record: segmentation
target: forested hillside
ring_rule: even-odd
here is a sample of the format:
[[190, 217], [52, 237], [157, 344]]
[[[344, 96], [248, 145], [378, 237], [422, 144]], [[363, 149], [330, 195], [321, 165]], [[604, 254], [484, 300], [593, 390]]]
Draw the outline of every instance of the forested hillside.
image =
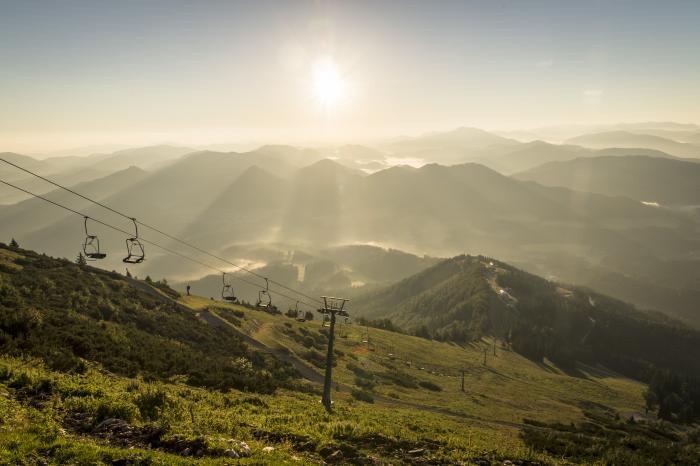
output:
[[[290, 379], [294, 371], [268, 355], [248, 349], [235, 332], [225, 327], [213, 327], [198, 319], [194, 313], [177, 305], [148, 284], [92, 267], [77, 265], [71, 262], [0, 244], [0, 351], [12, 355], [29, 355], [42, 358], [50, 368], [78, 373], [85, 369], [84, 360], [97, 362], [110, 371], [122, 375], [165, 379], [181, 375], [191, 385], [225, 389], [234, 388], [270, 392]], [[163, 282], [157, 288], [178, 296]]]
[[636, 379], [648, 382], [653, 380], [649, 407], [661, 407], [661, 414], [669, 418], [695, 419], [700, 415], [700, 333], [658, 313], [640, 311], [633, 306], [586, 289], [548, 281], [495, 260], [483, 257], [459, 256], [437, 265], [387, 288], [368, 294], [354, 302], [354, 310], [368, 319], [388, 318], [399, 326], [419, 336], [467, 344], [489, 335], [503, 340], [518, 353], [537, 361], [550, 360], [565, 370], [575, 370], [578, 363], [599, 364]]

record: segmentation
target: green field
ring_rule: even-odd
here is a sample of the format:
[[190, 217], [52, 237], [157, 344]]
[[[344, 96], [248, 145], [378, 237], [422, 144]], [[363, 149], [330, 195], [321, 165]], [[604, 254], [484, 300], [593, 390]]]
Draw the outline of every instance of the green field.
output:
[[[59, 464], [110, 464], [122, 458], [134, 462], [118, 464], [192, 464], [193, 458], [153, 450], [137, 442], [117, 448], [108, 441], [73, 425], [71, 419], [86, 418], [93, 426], [112, 417], [121, 418], [138, 427], [155, 422], [166, 427], [168, 436], [178, 436], [188, 441], [203, 440], [209, 450], [230, 448], [229, 439], [245, 440], [252, 450], [252, 457], [239, 460], [243, 464], [269, 464], [320, 463], [324, 451], [342, 451], [347, 455], [362, 455], [383, 462], [402, 462], [409, 451], [419, 450], [421, 456], [443, 462], [469, 462], [471, 458], [492, 461], [547, 458], [530, 452], [519, 440], [515, 429], [393, 406], [360, 402], [343, 393], [335, 393], [334, 412], [328, 415], [320, 404], [318, 394], [301, 391], [281, 390], [274, 395], [259, 395], [236, 391], [224, 393], [193, 388], [177, 382], [167, 383], [117, 377], [95, 368], [80, 376], [62, 374], [46, 370], [36, 361], [3, 358], [0, 362], [2, 376], [0, 410], [2, 421], [0, 461], [4, 464], [40, 464], [42, 460]], [[202, 464], [233, 464], [231, 459], [213, 457], [217, 452], [198, 452], [193, 449], [189, 454], [197, 455]], [[140, 407], [140, 400], [156, 392], [164, 401], [152, 410]], [[265, 452], [264, 447], [272, 447], [273, 451]]]
[[[0, 356], [0, 464], [150, 465], [155, 464], [479, 464], [686, 464], [698, 454], [693, 432], [655, 422], [630, 423], [629, 417], [644, 418], [644, 385], [598, 367], [579, 366], [564, 372], [548, 361], [532, 362], [499, 342], [486, 338], [464, 345], [434, 341], [338, 321], [336, 343], [332, 413], [326, 412], [319, 401], [328, 330], [318, 321], [304, 321], [194, 296], [178, 296], [164, 283], [140, 281], [24, 251], [0, 251], [0, 311], [4, 355]], [[649, 451], [663, 453], [661, 462], [649, 456]], [[55, 291], [47, 297], [43, 292], [45, 286]]]
[[[363, 328], [343, 324], [337, 346], [344, 354], [337, 361], [334, 379], [342, 385], [354, 386], [355, 375], [346, 366], [351, 362], [378, 374], [396, 367], [416, 381], [433, 381], [442, 391], [379, 383], [373, 391], [381, 398], [371, 403], [355, 400], [346, 390], [334, 391], [334, 412], [328, 415], [320, 404], [316, 386], [301, 384], [297, 390], [282, 389], [270, 396], [232, 390], [225, 393], [187, 386], [181, 381], [149, 381], [115, 376], [92, 364], [84, 375], [72, 375], [48, 370], [37, 360], [6, 357], [0, 360], [1, 460], [4, 464], [39, 464], [45, 457], [48, 462], [76, 464], [109, 464], [125, 457], [134, 464], [191, 464], [192, 458], [148, 448], [137, 442], [123, 449], [66, 421], [84, 415], [93, 425], [112, 417], [121, 417], [136, 426], [153, 424], [167, 426], [167, 435], [191, 439], [204, 439], [209, 449], [228, 448], [228, 439], [247, 441], [253, 456], [239, 460], [243, 464], [271, 464], [320, 463], [324, 452], [343, 451], [345, 456], [360, 456], [394, 464], [416, 460], [454, 462], [525, 460], [557, 463], [557, 459], [533, 452], [520, 439], [518, 425], [525, 416], [554, 421], [583, 419], [578, 404], [586, 399], [606, 403], [625, 413], [642, 409], [641, 384], [601, 374], [572, 377], [539, 366], [497, 346], [497, 356], [487, 355], [487, 366], [482, 365], [482, 347], [490, 347], [487, 341], [467, 348], [371, 329], [368, 351]], [[303, 359], [306, 349], [287, 334], [302, 329], [318, 333], [322, 325], [317, 321], [300, 323], [293, 319], [239, 307], [217, 303], [214, 312], [224, 318], [233, 310], [238, 311], [240, 328], [271, 347], [285, 347]], [[140, 408], [140, 400], [154, 393], [162, 394], [161, 401], [154, 409]], [[197, 312], [212, 304], [209, 300], [192, 297], [181, 300]], [[201, 456], [201, 464], [232, 464], [233, 459]], [[466, 392], [461, 392], [458, 370], [466, 369]], [[417, 405], [414, 407], [382, 400], [382, 396]], [[429, 407], [447, 408], [452, 414], [429, 411]], [[385, 349], [391, 348], [395, 357], [389, 356]]]
[[[587, 402], [601, 403], [618, 411], [624, 416], [644, 411], [643, 384], [609, 372], [603, 368], [581, 367], [574, 373], [565, 373], [550, 364], [533, 362], [503, 347], [501, 342], [495, 341], [495, 357], [493, 340], [487, 339], [465, 346], [428, 340], [378, 329], [338, 323], [336, 327], [339, 336], [336, 340], [336, 349], [342, 352], [334, 369], [334, 381], [347, 386], [355, 386], [356, 374], [348, 369], [348, 364], [355, 364], [374, 375], [388, 372], [405, 374], [409, 380], [430, 382], [440, 387], [440, 391], [408, 387], [393, 383], [378, 383], [374, 389], [375, 394], [417, 404], [448, 409], [454, 413], [480, 417], [486, 420], [519, 423], [525, 418], [570, 422], [582, 419], [581, 404]], [[217, 304], [216, 314], [225, 318], [227, 307], [245, 313], [239, 324], [240, 329], [272, 348], [285, 348], [313, 367], [307, 356], [310, 349], [289, 335], [304, 329], [311, 334], [318, 334], [322, 328], [320, 321], [299, 322], [287, 317], [234, 306]], [[183, 302], [195, 309], [210, 306], [210, 301], [189, 296]], [[465, 371], [465, 391], [461, 392], [461, 371]], [[320, 368], [316, 368], [320, 375], [324, 372]], [[325, 354], [325, 348], [317, 351]]]

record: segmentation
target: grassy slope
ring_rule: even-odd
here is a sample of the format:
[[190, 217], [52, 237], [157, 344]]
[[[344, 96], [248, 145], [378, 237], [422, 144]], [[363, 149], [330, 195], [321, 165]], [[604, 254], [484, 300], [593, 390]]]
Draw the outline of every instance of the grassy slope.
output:
[[80, 267], [68, 261], [54, 259], [24, 250], [13, 251], [0, 246], [0, 349], [7, 355], [31, 355], [42, 358], [51, 368], [63, 371], [79, 371], [83, 360], [98, 362], [112, 372], [126, 376], [140, 375], [161, 378], [184, 374], [192, 385], [224, 389], [232, 387], [255, 387], [256, 391], [271, 391], [291, 375], [273, 359], [249, 350], [231, 329], [213, 327], [195, 317], [189, 309], [179, 307], [155, 286], [178, 296], [165, 286], [131, 280], [117, 274], [86, 266]]
[[[91, 363], [85, 375], [71, 375], [48, 370], [36, 361], [5, 357], [0, 363], [0, 464], [38, 464], [41, 460], [79, 464], [108, 464], [115, 459], [130, 458], [137, 464], [191, 464], [192, 460], [155, 450], [115, 448], [86, 433], [65, 428], [65, 417], [75, 412], [90, 412], [95, 422], [112, 414], [114, 407], [127, 407], [134, 425], [156, 422], [167, 427], [169, 433], [192, 437], [204, 436], [210, 444], [217, 445], [222, 437], [248, 441], [254, 454], [242, 463], [272, 464], [321, 462], [323, 447], [329, 444], [342, 449], [358, 449], [362, 455], [396, 463], [406, 462], [408, 450], [428, 447], [421, 455], [441, 461], [473, 461], [478, 458], [500, 463], [505, 459], [537, 460], [556, 464], [559, 460], [533, 453], [522, 441], [519, 428], [524, 418], [566, 422], [585, 420], [581, 406], [584, 401], [605, 404], [625, 415], [643, 410], [642, 385], [599, 369], [581, 367], [575, 376], [566, 375], [547, 363], [537, 364], [497, 345], [495, 357], [488, 339], [464, 347], [369, 328], [369, 344], [365, 343], [366, 329], [351, 325], [338, 325], [337, 349], [341, 352], [333, 375], [343, 390], [334, 392], [335, 412], [331, 416], [321, 409], [317, 388], [300, 386], [298, 391], [279, 390], [273, 395], [254, 395], [234, 390], [223, 393], [184, 385], [175, 378], [167, 382], [150, 382], [113, 375]], [[308, 348], [300, 342], [302, 333], [312, 337], [322, 330], [319, 321], [305, 322], [192, 296], [179, 299], [196, 314], [208, 312], [272, 348], [285, 348], [302, 359], [308, 359]], [[380, 382], [374, 389], [374, 405], [354, 400], [345, 388], [353, 388], [357, 378], [348, 367], [354, 365], [380, 377], [384, 372], [400, 373], [410, 381], [428, 381], [440, 387], [439, 391]], [[166, 408], [156, 416], [145, 416], [137, 407], [139, 397], [154, 391], [165, 393]], [[313, 451], [302, 451], [295, 436], [304, 436], [314, 444]], [[270, 439], [255, 433], [260, 430], [293, 437]], [[27, 392], [26, 387], [45, 386], [48, 379], [49, 393]], [[466, 370], [466, 392], [460, 392], [460, 370]], [[222, 458], [204, 458], [202, 463], [227, 464]], [[266, 445], [276, 447], [270, 454], [261, 452]], [[487, 352], [487, 365], [482, 363], [485, 348]], [[451, 413], [430, 411], [437, 408]]]
[[[440, 392], [382, 384], [376, 387], [375, 392], [382, 395], [396, 394], [400, 400], [449, 409], [454, 412], [478, 416], [484, 419], [517, 423], [528, 417], [546, 420], [572, 421], [582, 419], [579, 404], [584, 401], [591, 401], [607, 405], [625, 414], [644, 411], [642, 395], [645, 385], [600, 368], [582, 367], [574, 374], [565, 374], [551, 364], [538, 364], [496, 344], [496, 357], [493, 356], [493, 340], [486, 339], [471, 345], [462, 346], [369, 328], [369, 351], [365, 339], [366, 331], [364, 327], [338, 324], [337, 328], [340, 338], [336, 338], [336, 348], [344, 353], [338, 360], [334, 373], [335, 380], [346, 385], [354, 385], [355, 375], [346, 366], [349, 361], [376, 373], [397, 369], [408, 374], [413, 379], [433, 382], [442, 388]], [[292, 319], [247, 309], [237, 308], [245, 312], [240, 328], [271, 347], [286, 347], [303, 359], [308, 349], [287, 334], [289, 325], [295, 330], [303, 327], [317, 333], [321, 328], [320, 320], [300, 323]], [[211, 302], [190, 296], [184, 300], [191, 307], [206, 306]], [[461, 393], [461, 369], [466, 371], [465, 392]], [[487, 364], [483, 365], [484, 350], [487, 351]], [[220, 315], [225, 307], [236, 307], [221, 305]]]
[[[204, 437], [211, 446], [226, 446], [228, 438], [246, 440], [253, 452], [252, 458], [241, 460], [241, 464], [268, 464], [319, 463], [321, 458], [315, 451], [305, 452], [298, 442], [310, 441], [317, 452], [329, 445], [344, 449], [360, 448], [368, 456], [389, 460], [393, 453], [374, 446], [378, 442], [388, 444], [387, 448], [396, 452], [397, 447], [408, 449], [430, 445], [429, 454], [443, 461], [464, 461], [475, 457], [487, 459], [512, 458], [537, 459], [509, 431], [411, 410], [371, 405], [353, 400], [346, 395], [337, 394], [332, 416], [321, 408], [316, 394], [281, 391], [274, 395], [253, 395], [235, 391], [220, 393], [173, 383], [151, 382], [117, 377], [94, 368], [82, 377], [47, 371], [35, 361], [1, 358], [0, 369], [14, 373], [9, 379], [3, 377], [0, 383], [0, 416], [3, 426], [0, 436], [0, 464], [40, 464], [42, 460], [74, 464], [107, 464], [126, 457], [136, 464], [191, 464], [194, 460], [136, 446], [135, 449], [113, 448], [103, 441], [61, 427], [62, 419], [77, 412], [99, 412], [100, 407], [129, 406], [135, 411], [131, 423], [138, 425], [146, 423], [134, 405], [141, 394], [156, 390], [167, 394], [167, 409], [154, 420], [169, 427], [169, 432], [191, 438]], [[30, 378], [33, 387], [48, 379], [53, 387], [52, 393], [43, 397], [40, 403], [21, 401], [17, 380]], [[231, 464], [231, 459], [204, 458], [197, 460], [203, 464]], [[269, 433], [289, 438], [278, 440], [266, 438]], [[264, 453], [262, 448], [273, 445], [274, 452]]]

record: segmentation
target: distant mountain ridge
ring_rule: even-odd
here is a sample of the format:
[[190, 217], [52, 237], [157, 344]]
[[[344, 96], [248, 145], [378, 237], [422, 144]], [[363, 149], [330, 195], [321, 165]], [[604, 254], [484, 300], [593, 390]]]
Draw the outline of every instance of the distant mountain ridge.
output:
[[551, 162], [515, 175], [518, 179], [529, 180], [548, 186], [561, 186], [574, 190], [600, 193], [615, 196], [625, 196], [641, 201], [655, 202], [665, 205], [700, 205], [700, 163], [643, 156], [609, 156], [581, 158], [562, 162]]
[[[61, 210], [41, 199], [33, 198], [5, 207], [2, 211], [3, 221], [0, 225], [0, 236], [5, 237], [11, 236], [20, 231], [34, 231], [47, 225], [65, 218], [66, 212]], [[77, 184], [73, 188], [78, 192], [94, 199], [101, 200], [123, 190], [145, 178], [148, 172], [136, 167], [130, 167], [124, 170], [119, 171], [105, 177]], [[44, 197], [55, 202], [70, 206], [75, 209], [83, 209], [93, 207], [91, 203], [61, 189], [56, 188], [52, 191], [46, 193]]]
[[[553, 160], [565, 164], [577, 158], [642, 155], [671, 159], [677, 158], [656, 149], [618, 148], [596, 149], [537, 141], [522, 143], [471, 127], [393, 141], [376, 147], [349, 145], [313, 149], [271, 144], [248, 152], [196, 151], [163, 159], [155, 153], [146, 172], [123, 177], [122, 189], [105, 181], [102, 191], [98, 182], [113, 172], [93, 169], [91, 165], [134, 159], [139, 151], [160, 150], [156, 148], [133, 148], [119, 155], [89, 157], [89, 167], [75, 165], [77, 158], [38, 161], [51, 179], [80, 190], [84, 181], [97, 182], [89, 192], [111, 206], [214, 251], [232, 253], [249, 244], [290, 244], [296, 249], [332, 247], [351, 244], [369, 244], [443, 257], [466, 251], [493, 255], [548, 276], [600, 286], [606, 291], [642, 306], [661, 308], [692, 321], [697, 320], [693, 297], [700, 293], [697, 224], [700, 218], [692, 207], [666, 209], [640, 203], [664, 202], [646, 197], [647, 190], [629, 190], [624, 172], [617, 181], [605, 173], [595, 179], [611, 181], [599, 190], [573, 180], [570, 184], [505, 176], [501, 173], [523, 172]], [[34, 210], [35, 203], [0, 207], [0, 216], [9, 219], [2, 231], [28, 245], [59, 255], [74, 255], [83, 238], [82, 221], [60, 211]], [[181, 280], [204, 276], [211, 272], [193, 264], [180, 264], [151, 247], [142, 269], [159, 277], [171, 272]], [[691, 167], [686, 171], [660, 170], [669, 195], [677, 191], [682, 203], [694, 199]], [[111, 252], [102, 266], [121, 270], [124, 236], [99, 227], [95, 229]], [[627, 132], [662, 131], [692, 135], [695, 126], [652, 123], [613, 129]], [[125, 219], [78, 201], [74, 206], [129, 231], [134, 227]], [[18, 184], [42, 195], [54, 188], [38, 179], [20, 178]], [[15, 192], [0, 186], [0, 201], [19, 200]], [[164, 240], [148, 229], [140, 233], [149, 239]], [[440, 158], [454, 165], [427, 163]], [[384, 167], [404, 161], [405, 166]]]
[[692, 144], [679, 142], [654, 135], [633, 133], [628, 131], [608, 131], [604, 132], [582, 135], [567, 140], [566, 143], [601, 149], [604, 148], [646, 148], [659, 150], [676, 156], [683, 157], [700, 158], [700, 146]]
[[[579, 262], [633, 276], [645, 276], [658, 268], [658, 262], [687, 256], [697, 242], [689, 215], [643, 205], [635, 200], [574, 191], [513, 179], [477, 163], [448, 166], [430, 164], [420, 168], [396, 167], [368, 175], [326, 159], [303, 167], [289, 165], [277, 151], [238, 154], [206, 152], [192, 153], [103, 199], [107, 204], [169, 232], [202, 244], [214, 251], [224, 251], [239, 244], [264, 243], [294, 244], [300, 249], [351, 244], [378, 244], [402, 250], [417, 251], [433, 256], [443, 256], [462, 251], [473, 251], [502, 257], [520, 264], [549, 268], [555, 274], [570, 270], [564, 263]], [[29, 247], [43, 248], [53, 254], [72, 255], [83, 236], [81, 220], [69, 215], [26, 232], [19, 224], [10, 233]], [[180, 264], [174, 270], [172, 259], [162, 259], [157, 249], [149, 248], [149, 260], [142, 266], [155, 276], [176, 273], [176, 278], [208, 275], [210, 271], [191, 264]], [[119, 268], [124, 236], [99, 228], [105, 245], [116, 252], [105, 261], [104, 267]], [[108, 219], [122, 228], [133, 228], [121, 218], [114, 217], [94, 206], [85, 210], [87, 215]], [[682, 266], [684, 282], [695, 275], [695, 266], [690, 262]], [[664, 273], [663, 280], [672, 279], [673, 273]], [[566, 262], [560, 259], [573, 254]]]
[[[40, 160], [29, 156], [11, 153], [0, 154], [0, 158], [10, 161], [25, 169], [30, 170], [64, 185], [73, 185], [102, 178], [133, 166], [144, 169], [153, 170], [165, 167], [169, 163], [193, 150], [189, 148], [163, 145], [125, 149], [109, 154], [93, 154], [86, 156], [62, 156], [52, 157]], [[17, 168], [4, 163], [0, 162], [0, 178], [7, 180], [21, 182], [22, 187], [37, 194], [43, 194], [52, 190], [53, 186], [41, 180], [37, 179]], [[0, 204], [11, 204], [26, 199], [27, 195], [18, 192], [7, 186], [0, 185]]]
[[467, 127], [461, 127], [450, 131], [429, 133], [414, 138], [405, 138], [381, 147], [399, 158], [414, 158], [423, 159], [427, 161], [445, 164], [461, 163], [469, 161], [478, 161], [482, 157], [486, 157], [492, 152], [496, 152], [519, 144], [517, 141], [475, 128]]
[[103, 158], [94, 164], [90, 165], [90, 168], [108, 171], [120, 170], [130, 166], [134, 166], [145, 169], [149, 169], [161, 167], [165, 164], [194, 151], [193, 149], [186, 147], [163, 145], [124, 149], [113, 153]]

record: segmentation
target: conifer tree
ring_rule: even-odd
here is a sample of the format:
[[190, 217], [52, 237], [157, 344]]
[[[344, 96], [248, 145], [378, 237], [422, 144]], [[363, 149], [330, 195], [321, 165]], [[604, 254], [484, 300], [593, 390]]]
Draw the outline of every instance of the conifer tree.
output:
[[83, 252], [79, 252], [79, 253], [75, 260], [75, 263], [80, 266], [84, 266], [87, 265], [87, 261], [85, 257], [82, 253]]

